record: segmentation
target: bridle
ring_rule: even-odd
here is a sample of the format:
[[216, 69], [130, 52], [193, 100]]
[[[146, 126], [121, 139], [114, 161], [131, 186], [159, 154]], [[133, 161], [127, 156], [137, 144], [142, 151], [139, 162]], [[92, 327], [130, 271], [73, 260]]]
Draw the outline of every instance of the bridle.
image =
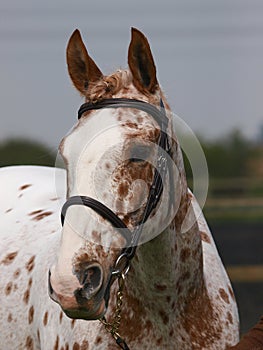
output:
[[[134, 108], [146, 112], [151, 115], [160, 127], [160, 131], [158, 143], [158, 148], [157, 163], [155, 168], [153, 180], [142, 217], [132, 232], [121, 219], [109, 208], [102, 203], [93, 198], [85, 196], [75, 196], [69, 197], [62, 207], [61, 214], [61, 222], [63, 226], [66, 213], [68, 208], [75, 205], [80, 205], [88, 207], [95, 211], [99, 215], [108, 221], [115, 229], [116, 227], [126, 241], [126, 246], [122, 250], [113, 267], [112, 266], [111, 276], [105, 292], [106, 305], [110, 295], [110, 288], [114, 280], [118, 277], [119, 283], [119, 293], [122, 288], [124, 277], [128, 272], [131, 261], [134, 256], [141, 237], [144, 225], [147, 221], [151, 214], [157, 206], [163, 192], [163, 181], [169, 172], [170, 183], [173, 180], [169, 170], [168, 161], [168, 156], [171, 156], [171, 143], [168, 134], [168, 119], [162, 99], [160, 99], [160, 109], [146, 102], [134, 99], [122, 98], [113, 98], [111, 99], [105, 99], [95, 103], [84, 103], [80, 108], [78, 112], [78, 119], [80, 119], [85, 112], [107, 108]], [[118, 334], [118, 327], [106, 322], [104, 317], [102, 321], [107, 329], [113, 336], [119, 346], [125, 350], [129, 349], [126, 343]]]

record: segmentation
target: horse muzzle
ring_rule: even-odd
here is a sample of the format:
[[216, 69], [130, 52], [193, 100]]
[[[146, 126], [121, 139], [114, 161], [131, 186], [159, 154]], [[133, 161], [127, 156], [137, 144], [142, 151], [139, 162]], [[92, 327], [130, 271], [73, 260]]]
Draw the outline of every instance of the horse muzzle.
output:
[[94, 264], [88, 268], [85, 272], [80, 280], [80, 283], [76, 283], [76, 279], [74, 275], [74, 283], [68, 279], [58, 280], [49, 270], [48, 281], [48, 289], [50, 298], [55, 302], [59, 304], [67, 316], [71, 318], [77, 319], [94, 320], [102, 317], [106, 311], [106, 308], [104, 298], [103, 277], [102, 270], [98, 264]]

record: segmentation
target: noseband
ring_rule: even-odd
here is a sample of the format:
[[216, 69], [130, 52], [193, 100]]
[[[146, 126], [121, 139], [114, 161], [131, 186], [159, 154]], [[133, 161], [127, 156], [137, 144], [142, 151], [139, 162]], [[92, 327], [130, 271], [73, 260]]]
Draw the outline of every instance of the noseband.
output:
[[[113, 267], [111, 273], [111, 277], [105, 293], [106, 304], [109, 298], [110, 287], [115, 277], [125, 276], [130, 268], [130, 263], [136, 252], [136, 249], [141, 238], [144, 225], [153, 211], [157, 206], [160, 200], [163, 190], [163, 180], [167, 174], [168, 164], [168, 159], [167, 155], [171, 157], [171, 147], [170, 140], [167, 133], [169, 119], [168, 120], [162, 98], [160, 101], [160, 109], [146, 102], [134, 99], [120, 98], [107, 99], [94, 103], [84, 103], [80, 108], [78, 112], [78, 119], [80, 119], [85, 112], [107, 108], [133, 108], [149, 113], [158, 124], [160, 128], [160, 133], [158, 143], [158, 148], [157, 163], [155, 168], [153, 180], [142, 217], [133, 231], [129, 229], [123, 221], [109, 208], [102, 203], [93, 198], [85, 196], [73, 196], [67, 199], [62, 208], [61, 215], [61, 221], [63, 226], [66, 213], [68, 208], [74, 205], [82, 205], [90, 208], [103, 218], [110, 222], [113, 227], [117, 228], [126, 241], [126, 246], [122, 250]], [[169, 170], [170, 183], [173, 179]]]

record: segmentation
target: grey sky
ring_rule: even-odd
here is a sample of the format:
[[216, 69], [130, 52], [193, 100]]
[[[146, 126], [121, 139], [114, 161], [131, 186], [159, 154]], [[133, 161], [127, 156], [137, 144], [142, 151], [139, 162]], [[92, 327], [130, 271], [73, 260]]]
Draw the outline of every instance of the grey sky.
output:
[[263, 118], [263, 0], [218, 0], [132, 1], [119, 0], [105, 1], [71, 1], [1, 0], [0, 7], [0, 100], [1, 119], [0, 140], [17, 135], [42, 141], [56, 148], [61, 138], [72, 126], [76, 119], [76, 112], [82, 100], [72, 87], [67, 74], [65, 59], [65, 48], [69, 37], [75, 28], [80, 28], [89, 52], [103, 71], [109, 73], [118, 67], [126, 67], [128, 45], [130, 38], [130, 27], [134, 26], [143, 31], [149, 39], [157, 67], [159, 80], [167, 95], [174, 112], [184, 119], [192, 129], [208, 138], [218, 137], [223, 135], [233, 128], [238, 127], [249, 137], [256, 137]]

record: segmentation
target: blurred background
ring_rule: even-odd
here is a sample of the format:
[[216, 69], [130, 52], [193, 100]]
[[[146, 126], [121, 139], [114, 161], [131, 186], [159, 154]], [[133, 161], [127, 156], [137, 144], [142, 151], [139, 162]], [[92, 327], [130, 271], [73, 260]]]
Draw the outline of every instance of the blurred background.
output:
[[[198, 136], [207, 158], [210, 178], [209, 194], [204, 210], [222, 258], [233, 284], [240, 312], [242, 334], [254, 325], [263, 313], [263, 91], [263, 2], [259, 0], [201, 0], [171, 1], [165, 0], [158, 2], [133, 0], [129, 2], [121, 0], [97, 2], [60, 0], [56, 1], [47, 0], [43, 2], [32, 0], [0, 0], [0, 36], [1, 44], [0, 67], [0, 165], [29, 164], [54, 165], [58, 144], [75, 122], [77, 110], [82, 101], [78, 94], [72, 87], [66, 69], [65, 50], [68, 39], [75, 28], [80, 28], [89, 52], [104, 73], [110, 73], [116, 69], [126, 67], [128, 46], [130, 38], [130, 27], [134, 26], [143, 31], [150, 41], [158, 72], [159, 81], [163, 87], [174, 112], [182, 118]], [[187, 172], [191, 188], [191, 170], [186, 158]]]

